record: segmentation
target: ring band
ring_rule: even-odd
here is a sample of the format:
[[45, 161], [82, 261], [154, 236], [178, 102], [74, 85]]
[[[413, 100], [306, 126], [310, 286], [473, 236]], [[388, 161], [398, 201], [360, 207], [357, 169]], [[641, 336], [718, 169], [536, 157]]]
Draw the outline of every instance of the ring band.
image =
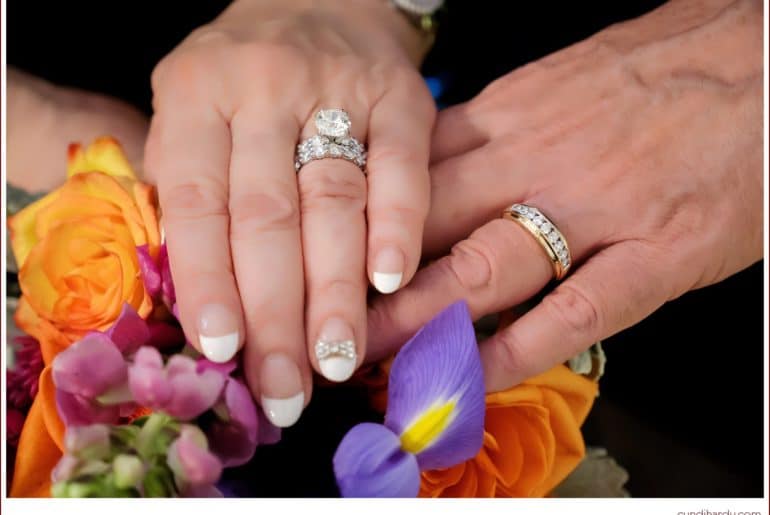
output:
[[353, 163], [364, 171], [367, 157], [365, 146], [359, 142], [349, 134], [351, 123], [347, 113], [341, 109], [322, 109], [316, 113], [314, 120], [318, 134], [306, 139], [297, 145], [295, 157], [295, 169], [298, 174], [303, 166], [311, 161], [328, 158], [344, 159]]
[[560, 280], [568, 273], [572, 263], [572, 259], [567, 241], [551, 220], [536, 208], [522, 204], [514, 204], [503, 211], [502, 217], [516, 222], [532, 234], [544, 249], [552, 263], [555, 279]]

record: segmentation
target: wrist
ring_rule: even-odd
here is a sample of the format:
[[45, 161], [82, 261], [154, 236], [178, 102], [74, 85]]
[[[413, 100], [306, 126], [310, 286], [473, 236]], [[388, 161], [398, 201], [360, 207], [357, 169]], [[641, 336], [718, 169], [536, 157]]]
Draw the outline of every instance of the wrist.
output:
[[762, 49], [763, 27], [762, 4], [749, 0], [675, 0], [638, 19], [611, 27], [594, 37], [620, 54], [645, 84], [656, 84], [663, 80], [675, 78], [699, 77], [700, 84], [711, 80], [732, 86], [762, 76], [763, 67]]
[[[419, 66], [430, 48], [431, 38], [410, 23], [408, 19], [387, 0], [236, 0], [214, 23], [239, 28], [241, 33], [252, 29], [256, 32], [264, 32], [259, 27], [278, 27], [283, 23], [295, 28], [332, 30], [359, 50], [380, 56], [384, 55], [411, 62], [415, 66]], [[250, 28], [242, 29], [245, 23]]]

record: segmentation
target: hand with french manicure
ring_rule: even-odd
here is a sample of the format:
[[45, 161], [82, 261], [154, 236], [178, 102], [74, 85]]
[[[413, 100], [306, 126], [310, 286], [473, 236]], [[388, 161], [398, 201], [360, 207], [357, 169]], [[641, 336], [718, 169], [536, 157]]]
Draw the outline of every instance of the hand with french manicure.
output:
[[[271, 421], [278, 426], [292, 426], [311, 397], [312, 367], [333, 382], [350, 378], [366, 353], [366, 296], [369, 281], [382, 293], [391, 293], [409, 282], [417, 269], [429, 196], [428, 154], [436, 108], [416, 66], [421, 58], [421, 36], [402, 15], [381, 0], [263, 1], [237, 0], [214, 22], [195, 31], [156, 67], [152, 79], [155, 111], [146, 148], [146, 172], [157, 183], [164, 230], [175, 282], [181, 323], [190, 342], [212, 361], [229, 361], [242, 347], [247, 381]], [[369, 145], [366, 174], [349, 160], [328, 158], [313, 161], [294, 171], [296, 144], [315, 134], [314, 113], [327, 108], [345, 109], [351, 120], [350, 135]]]

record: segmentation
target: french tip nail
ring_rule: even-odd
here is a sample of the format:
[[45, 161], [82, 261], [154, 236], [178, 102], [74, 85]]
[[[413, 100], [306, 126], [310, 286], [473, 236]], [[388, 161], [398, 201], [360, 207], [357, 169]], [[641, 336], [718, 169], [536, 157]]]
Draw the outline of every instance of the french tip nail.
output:
[[304, 392], [301, 392], [289, 398], [273, 398], [262, 396], [261, 401], [263, 411], [272, 424], [278, 427], [289, 427], [296, 423], [302, 412], [304, 405]]
[[239, 342], [239, 335], [238, 332], [214, 337], [199, 335], [199, 342], [204, 355], [211, 361], [219, 363], [223, 363], [229, 361], [237, 353]]
[[402, 273], [395, 273], [373, 272], [373, 283], [376, 289], [383, 294], [387, 294], [395, 292], [400, 287], [403, 275]]
[[354, 373], [356, 364], [355, 360], [344, 357], [336, 356], [319, 360], [319, 367], [322, 374], [326, 379], [335, 382], [343, 382], [350, 378]]

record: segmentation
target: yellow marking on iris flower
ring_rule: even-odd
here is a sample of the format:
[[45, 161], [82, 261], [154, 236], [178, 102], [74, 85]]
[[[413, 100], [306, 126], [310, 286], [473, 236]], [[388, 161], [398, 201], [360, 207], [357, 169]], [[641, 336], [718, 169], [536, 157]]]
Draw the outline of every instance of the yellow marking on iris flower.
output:
[[415, 454], [420, 452], [432, 444], [443, 432], [453, 420], [456, 414], [455, 409], [457, 403], [456, 399], [450, 399], [449, 401], [436, 403], [431, 406], [412, 423], [407, 428], [400, 437], [402, 450]]

